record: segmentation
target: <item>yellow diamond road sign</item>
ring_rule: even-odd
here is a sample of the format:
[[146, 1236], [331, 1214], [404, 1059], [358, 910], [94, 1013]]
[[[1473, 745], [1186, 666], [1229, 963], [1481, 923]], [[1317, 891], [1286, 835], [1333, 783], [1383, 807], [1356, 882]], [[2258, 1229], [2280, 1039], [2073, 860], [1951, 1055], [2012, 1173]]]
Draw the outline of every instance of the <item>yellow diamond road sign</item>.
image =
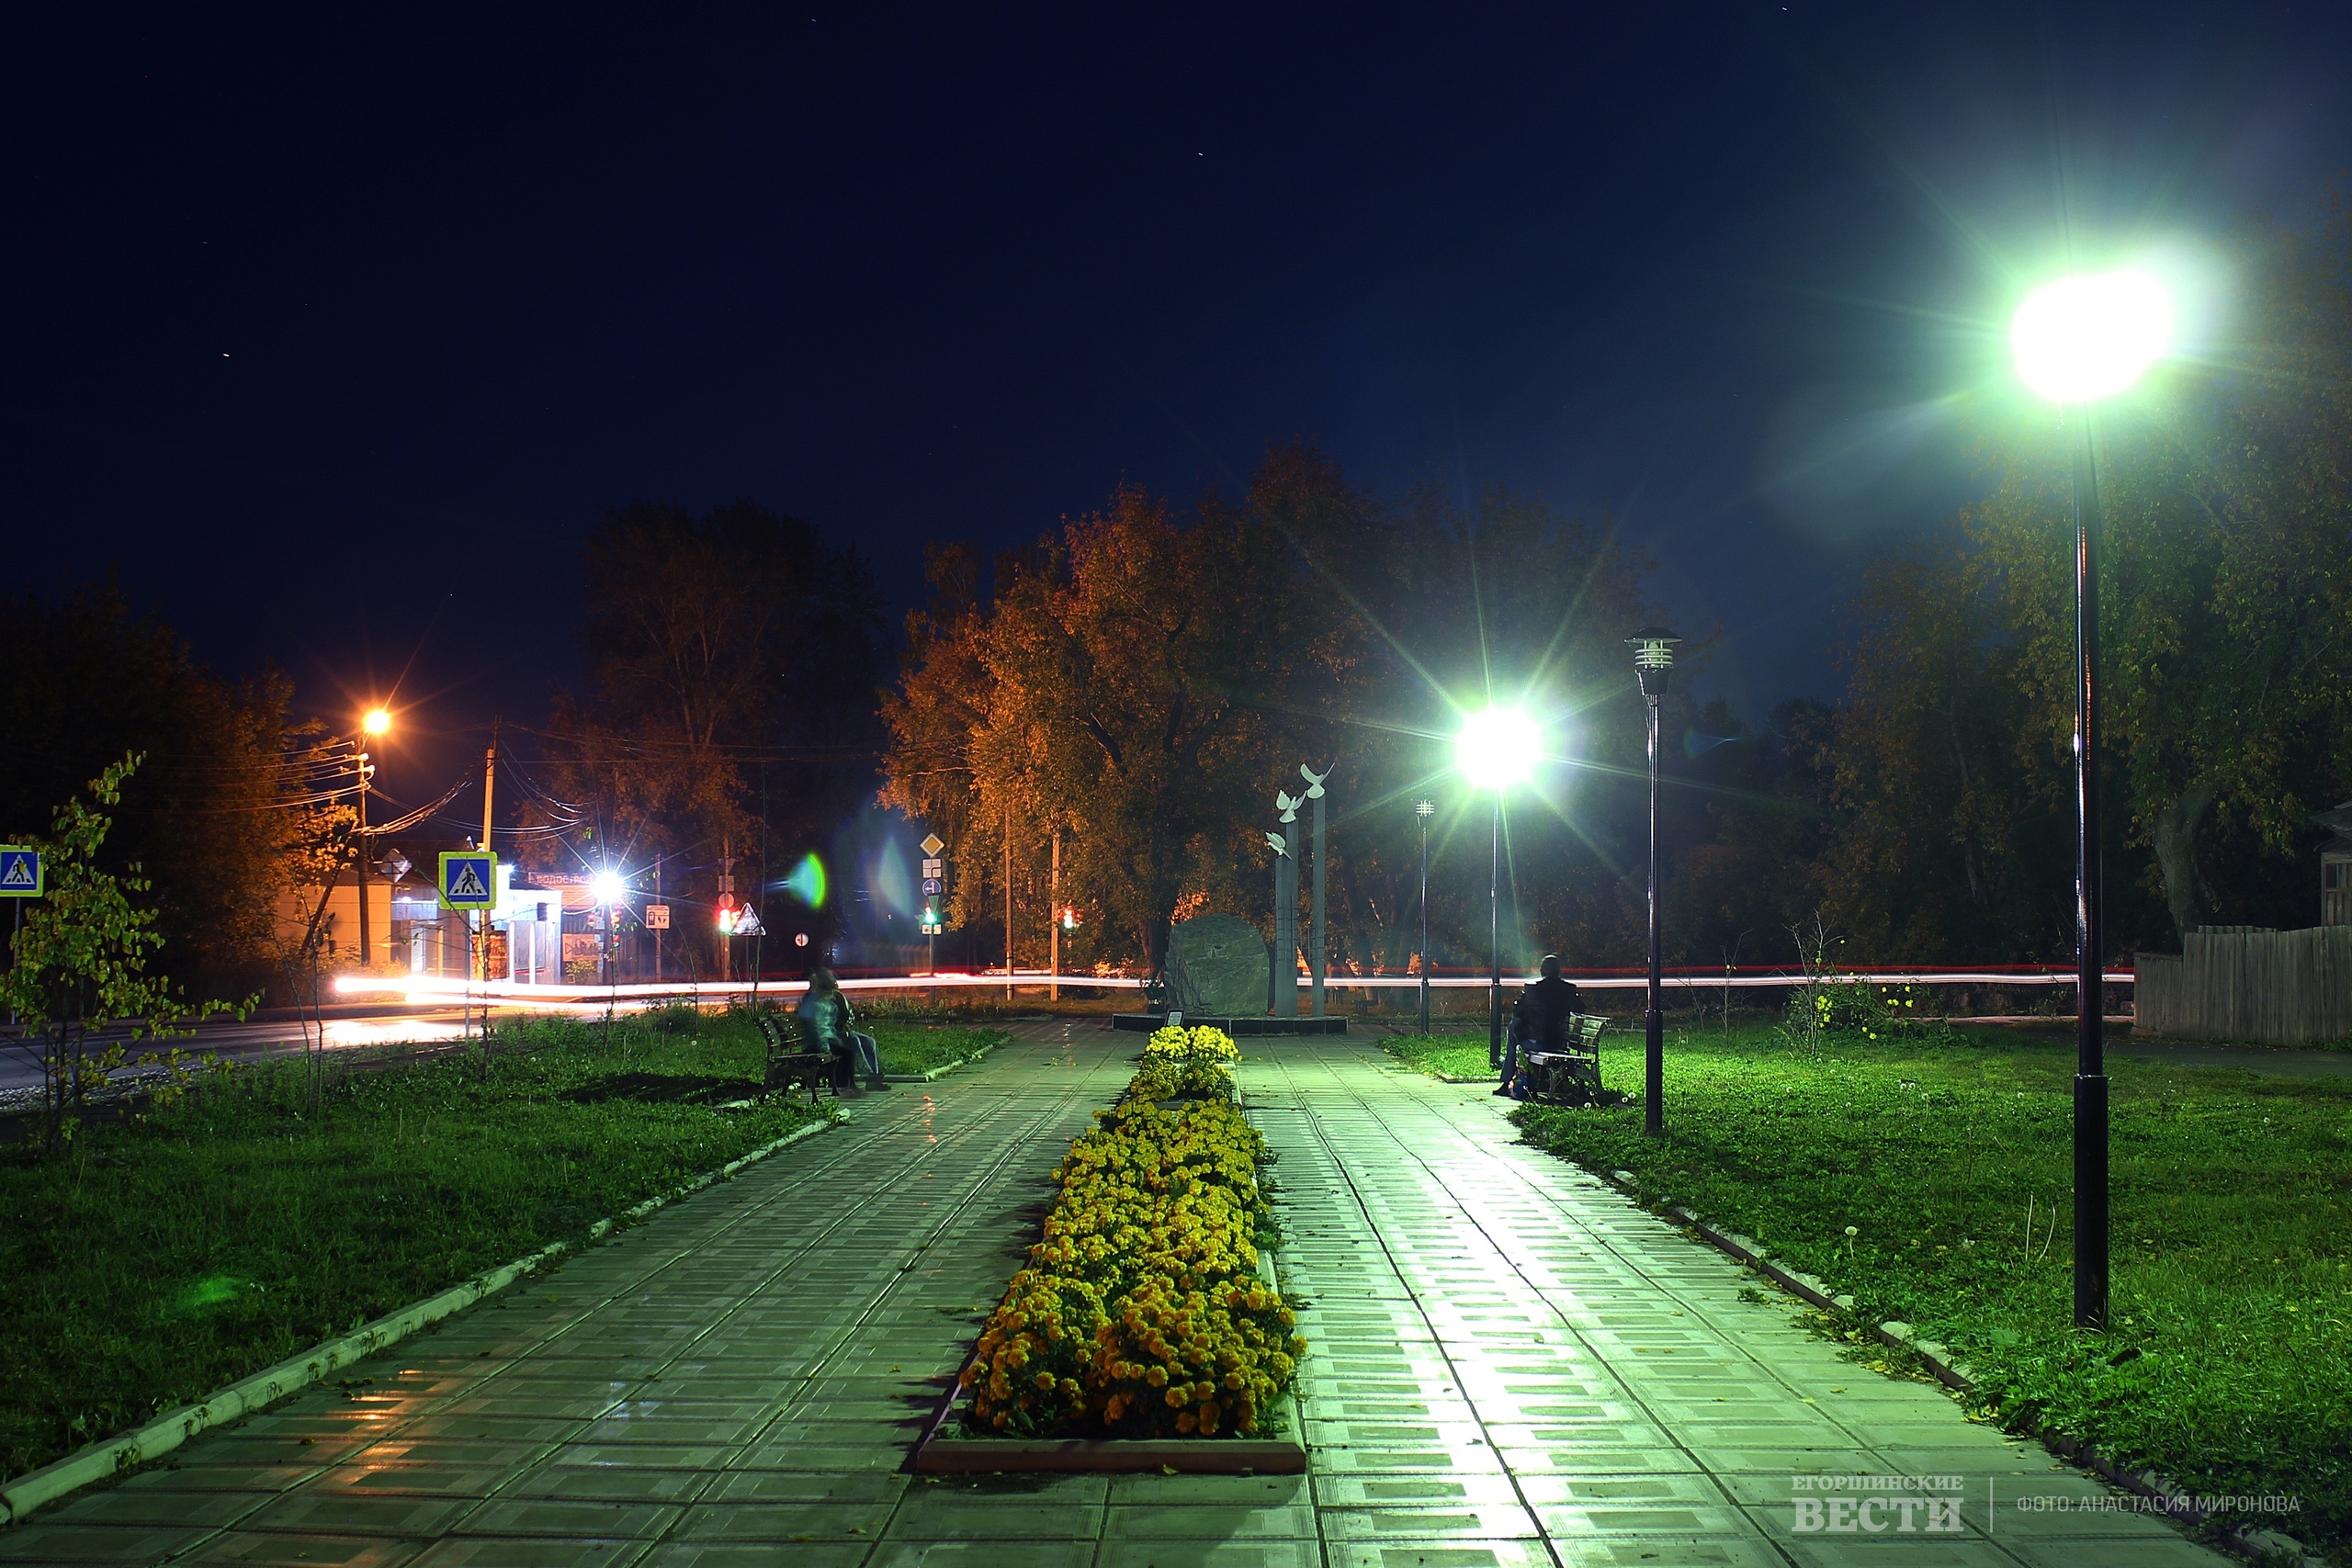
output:
[[927, 835], [921, 842], [921, 847], [926, 855], [937, 856], [944, 848], [944, 843], [934, 833]]

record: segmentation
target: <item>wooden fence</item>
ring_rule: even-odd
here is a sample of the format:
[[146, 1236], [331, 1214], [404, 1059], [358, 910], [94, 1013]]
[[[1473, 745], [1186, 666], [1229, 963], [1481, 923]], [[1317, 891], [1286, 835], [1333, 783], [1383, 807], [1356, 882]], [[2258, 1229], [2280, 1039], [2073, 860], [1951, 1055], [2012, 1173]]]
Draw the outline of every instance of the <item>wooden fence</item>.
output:
[[2186, 939], [2184, 955], [2136, 954], [2134, 1034], [2287, 1045], [2338, 1041], [2352, 1033], [2352, 927], [2324, 926], [2284, 932], [2191, 933]]

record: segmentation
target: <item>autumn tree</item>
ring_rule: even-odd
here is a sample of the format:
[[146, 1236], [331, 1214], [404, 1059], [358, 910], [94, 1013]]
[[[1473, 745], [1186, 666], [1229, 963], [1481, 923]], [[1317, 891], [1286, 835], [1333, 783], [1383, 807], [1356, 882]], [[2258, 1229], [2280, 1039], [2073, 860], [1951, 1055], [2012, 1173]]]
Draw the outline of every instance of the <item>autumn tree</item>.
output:
[[1033, 548], [999, 558], [990, 603], [981, 605], [967, 555], [933, 552], [934, 607], [910, 619], [907, 674], [883, 711], [894, 740], [886, 763], [885, 801], [946, 829], [960, 850], [962, 916], [971, 918], [1011, 831], [1034, 843], [1044, 823], [1067, 824], [1072, 884], [1091, 886], [1135, 953], [1155, 963], [1187, 879], [1216, 883], [1231, 877], [1249, 827], [1239, 810], [1312, 647], [1295, 635], [1294, 566], [1279, 536], [1243, 516], [1211, 515], [1181, 525], [1165, 502], [1128, 486], [1101, 513], [1072, 521]]
[[[1064, 876], [1104, 901], [1130, 955], [1155, 963], [1170, 917], [1195, 907], [1242, 913], [1271, 927], [1269, 858], [1275, 790], [1300, 791], [1299, 763], [1331, 768], [1330, 915], [1334, 969], [1401, 967], [1418, 947], [1419, 794], [1443, 796], [1431, 900], [1442, 939], [1458, 952], [1474, 922], [1484, 951], [1486, 816], [1448, 776], [1458, 713], [1502, 692], [1561, 717], [1587, 770], [1566, 769], [1559, 798], [1514, 807], [1513, 853], [1525, 871], [1527, 924], [1565, 945], [1602, 946], [1620, 928], [1625, 794], [1610, 781], [1639, 747], [1640, 723], [1621, 639], [1642, 622], [1638, 564], [1600, 531], [1499, 491], [1462, 511], [1431, 489], [1386, 506], [1362, 493], [1309, 446], [1272, 448], [1241, 497], [1208, 499], [1191, 520], [1137, 489], [996, 565], [988, 594], [967, 550], [933, 552], [934, 604], [910, 619], [906, 671], [884, 714], [891, 731], [885, 797], [957, 844], [961, 919], [993, 916], [1008, 827], [1018, 864], [1032, 863], [1051, 823], [1068, 828]], [[1476, 838], [1476, 866], [1455, 841]]]
[[152, 885], [153, 931], [170, 945], [181, 971], [228, 989], [245, 990], [267, 975], [278, 894], [311, 874], [303, 852], [302, 786], [310, 775], [300, 755], [310, 732], [287, 716], [292, 686], [274, 670], [240, 683], [220, 679], [198, 662], [173, 629], [137, 612], [109, 582], [50, 598], [22, 598], [0, 607], [0, 833], [39, 834], [57, 807], [128, 751], [146, 757], [144, 766], [121, 777], [103, 853], [114, 864], [140, 863]]
[[880, 612], [869, 566], [854, 549], [831, 547], [811, 525], [739, 500], [696, 518], [682, 507], [642, 502], [609, 512], [581, 547], [592, 694], [559, 704], [551, 746], [564, 793], [590, 807], [583, 830], [636, 866], [659, 852], [686, 855], [692, 869], [677, 890], [713, 892], [722, 844], [747, 854], [763, 820], [777, 839], [802, 849], [820, 842], [870, 788], [877, 735], [874, 694], [884, 670]]

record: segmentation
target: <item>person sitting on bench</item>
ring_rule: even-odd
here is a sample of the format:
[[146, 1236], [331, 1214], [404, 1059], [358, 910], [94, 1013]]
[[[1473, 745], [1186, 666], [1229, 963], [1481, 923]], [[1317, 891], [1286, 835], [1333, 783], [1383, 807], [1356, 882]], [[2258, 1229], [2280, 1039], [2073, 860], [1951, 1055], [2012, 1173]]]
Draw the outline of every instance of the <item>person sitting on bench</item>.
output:
[[1558, 1051], [1564, 1048], [1571, 1016], [1578, 1010], [1577, 987], [1561, 977], [1558, 955], [1545, 954], [1542, 961], [1539, 979], [1524, 987], [1515, 1004], [1505, 1046], [1505, 1058], [1499, 1065], [1503, 1078], [1494, 1094], [1509, 1095], [1521, 1061], [1522, 1041], [1526, 1051]]
[[883, 1090], [891, 1088], [882, 1076], [875, 1037], [853, 1029], [854, 1014], [831, 971], [821, 967], [811, 972], [808, 991], [795, 1010], [806, 1040], [811, 1047], [831, 1052], [836, 1059], [836, 1086], [853, 1097], [858, 1091], [854, 1087], [842, 1088], [846, 1080], [862, 1079], [865, 1090]]

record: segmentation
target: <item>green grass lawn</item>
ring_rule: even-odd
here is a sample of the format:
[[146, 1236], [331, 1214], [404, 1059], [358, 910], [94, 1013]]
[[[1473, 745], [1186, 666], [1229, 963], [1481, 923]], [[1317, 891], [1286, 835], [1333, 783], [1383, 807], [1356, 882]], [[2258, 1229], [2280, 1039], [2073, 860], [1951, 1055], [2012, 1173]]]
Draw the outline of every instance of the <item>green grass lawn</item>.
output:
[[1418, 1070], [1447, 1081], [1463, 1082], [1477, 1081], [1497, 1082], [1499, 1074], [1488, 1062], [1488, 1040], [1484, 1031], [1473, 1034], [1399, 1035], [1383, 1043], [1388, 1053]]
[[582, 1239], [589, 1224], [772, 1141], [819, 1115], [805, 1104], [719, 1110], [757, 1091], [764, 1051], [748, 1018], [682, 1011], [601, 1025], [544, 1020], [502, 1031], [495, 1046], [371, 1066], [341, 1053], [315, 1100], [300, 1060], [272, 1060], [137, 1123], [85, 1126], [69, 1156], [45, 1162], [22, 1146], [0, 1153], [0, 1474], [15, 1475], [301, 1351], [327, 1337], [560, 1239]]
[[1010, 1037], [999, 1028], [926, 1024], [860, 1019], [857, 1027], [874, 1035], [886, 1075], [918, 1075], [960, 1061], [1000, 1045]]
[[[2071, 1039], [1942, 1028], [1871, 1042], [1836, 1039], [1807, 1052], [1764, 1027], [1730, 1033], [1674, 1032], [1667, 1043], [1667, 1138], [1644, 1139], [1639, 1107], [1583, 1111], [1528, 1106], [1516, 1113], [1528, 1141], [1598, 1169], [1635, 1172], [1645, 1198], [1676, 1202], [1761, 1241], [1777, 1258], [1852, 1294], [1863, 1317], [1908, 1321], [1965, 1357], [1990, 1413], [2013, 1423], [2038, 1418], [2130, 1466], [2153, 1465], [2197, 1493], [2300, 1495], [2301, 1514], [2261, 1520], [2342, 1553], [2352, 1548], [2352, 1084], [2111, 1060], [2113, 1327], [2101, 1337], [2071, 1328]], [[1632, 1090], [1642, 1078], [1638, 1035], [1604, 1041], [1604, 1081]]]

